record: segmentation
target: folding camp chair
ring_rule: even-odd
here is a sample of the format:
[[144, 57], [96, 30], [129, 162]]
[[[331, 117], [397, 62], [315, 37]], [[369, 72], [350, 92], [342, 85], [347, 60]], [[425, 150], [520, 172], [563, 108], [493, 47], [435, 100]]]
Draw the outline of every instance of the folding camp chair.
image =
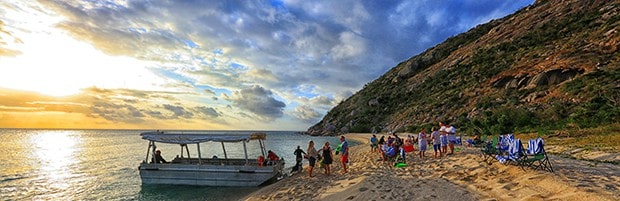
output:
[[499, 153], [497, 148], [498, 142], [499, 144], [498, 138], [493, 138], [491, 142], [486, 143], [486, 144], [481, 150], [483, 159], [486, 163], [490, 164], [492, 163], [492, 159], [494, 159], [498, 154]]
[[515, 165], [519, 165], [521, 161], [525, 160], [526, 154], [520, 139], [516, 139], [511, 141], [510, 142], [507, 154], [503, 155], [497, 155], [497, 159], [503, 164], [507, 164], [514, 163]]
[[512, 134], [508, 134], [504, 135], [500, 135], [499, 138], [499, 144], [497, 145], [499, 153], [501, 154], [505, 154], [508, 153], [510, 146], [513, 143], [514, 139], [514, 135]]
[[538, 138], [534, 140], [530, 140], [528, 144], [528, 148], [526, 151], [526, 157], [520, 161], [520, 164], [524, 170], [526, 166], [535, 170], [540, 169], [548, 171], [553, 173], [553, 168], [547, 155], [544, 148], [544, 142], [542, 138]]
[[485, 133], [480, 139], [476, 141], [472, 140], [468, 140], [468, 144], [469, 143], [473, 146], [475, 147], [482, 148], [487, 144], [487, 136]]

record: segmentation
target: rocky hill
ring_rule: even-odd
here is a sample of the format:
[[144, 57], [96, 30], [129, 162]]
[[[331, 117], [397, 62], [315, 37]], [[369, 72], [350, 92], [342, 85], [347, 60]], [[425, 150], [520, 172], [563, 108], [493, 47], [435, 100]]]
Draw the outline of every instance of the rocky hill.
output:
[[545, 134], [568, 128], [591, 128], [620, 122], [620, 58], [618, 49], [620, 41], [620, 2], [603, 0], [586, 1], [576, 0], [547, 0], [539, 1], [509, 16], [480, 25], [466, 32], [448, 39], [444, 42], [399, 64], [329, 111], [321, 121], [307, 130], [312, 135], [331, 135], [344, 132], [368, 132], [385, 130], [416, 131], [421, 127], [429, 127], [439, 121], [449, 121], [463, 132], [501, 133], [518, 132], [534, 132]]

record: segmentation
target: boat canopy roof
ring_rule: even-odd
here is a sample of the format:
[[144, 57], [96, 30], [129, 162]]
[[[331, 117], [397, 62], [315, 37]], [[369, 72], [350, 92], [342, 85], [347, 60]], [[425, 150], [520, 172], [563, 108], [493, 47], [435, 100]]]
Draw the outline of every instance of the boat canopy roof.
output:
[[172, 132], [168, 133], [169, 132], [164, 133], [156, 131], [152, 131], [150, 132], [145, 132], [141, 133], [142, 139], [158, 142], [164, 143], [177, 144], [189, 144], [207, 142], [237, 142], [255, 140], [262, 140], [266, 139], [266, 133], [236, 134], [217, 134], [195, 133], [189, 133], [185, 132], [177, 133]]

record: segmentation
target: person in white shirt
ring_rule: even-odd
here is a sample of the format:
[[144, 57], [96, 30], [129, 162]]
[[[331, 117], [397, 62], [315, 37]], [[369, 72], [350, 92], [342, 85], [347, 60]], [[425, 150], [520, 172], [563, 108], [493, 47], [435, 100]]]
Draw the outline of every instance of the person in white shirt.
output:
[[436, 130], [436, 127], [432, 127], [431, 132], [431, 139], [433, 143], [434, 154], [434, 158], [437, 158], [438, 152], [441, 158], [442, 155], [441, 152], [441, 146], [440, 135], [439, 131]]
[[441, 155], [442, 156], [446, 154], [447, 154], [448, 139], [447, 136], [447, 127], [441, 122], [438, 123], [440, 128], [439, 131], [440, 135]]
[[447, 122], [446, 125], [446, 131], [448, 135], [448, 144], [450, 151], [450, 155], [454, 154], [454, 145], [457, 141], [456, 136], [456, 130], [454, 126], [451, 126], [449, 122]]

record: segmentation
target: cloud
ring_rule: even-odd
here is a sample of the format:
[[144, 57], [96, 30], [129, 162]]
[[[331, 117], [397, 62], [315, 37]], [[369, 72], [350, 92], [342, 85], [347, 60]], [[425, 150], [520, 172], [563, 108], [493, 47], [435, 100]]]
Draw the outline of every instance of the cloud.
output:
[[277, 118], [281, 117], [283, 114], [283, 110], [286, 105], [284, 102], [275, 99], [272, 92], [260, 86], [255, 85], [251, 87], [243, 89], [239, 91], [234, 92], [232, 96], [229, 100], [233, 102], [233, 106], [237, 107], [243, 110], [246, 110], [262, 119], [266, 121], [272, 121]]
[[[248, 85], [260, 85], [272, 88], [291, 87], [317, 80], [321, 94], [333, 94], [356, 90], [396, 64], [452, 36], [465, 31], [478, 24], [514, 11], [529, 2], [498, 2], [492, 1], [440, 2], [423, 0], [419, 1], [394, 1], [388, 4], [372, 1], [283, 1], [277, 4], [267, 4], [263, 2], [231, 1], [133, 1], [121, 3], [65, 2], [45, 1], [47, 5], [69, 19], [58, 25], [77, 38], [89, 41], [101, 49], [112, 54], [130, 55], [144, 59], [171, 62], [195, 68], [187, 72], [201, 75], [198, 82], [216, 86], [238, 89]], [[249, 69], [231, 69], [232, 63], [246, 63]]]
[[275, 82], [279, 80], [278, 79], [271, 71], [267, 69], [257, 68], [253, 68], [246, 74], [248, 75], [258, 79]]
[[307, 106], [299, 106], [295, 108], [294, 115], [297, 118], [305, 122], [310, 123], [317, 123], [322, 115], [318, 112], [311, 108]]
[[194, 116], [194, 114], [188, 111], [183, 107], [181, 106], [177, 106], [168, 104], [164, 104], [163, 106], [165, 109], [170, 111], [173, 112], [172, 118], [180, 118], [178, 117], [186, 118], [190, 118]]
[[[5, 30], [5, 24], [0, 18], [0, 57], [5, 56], [15, 56], [21, 53], [20, 51], [5, 47], [9, 44], [12, 43], [21, 43], [20, 39], [19, 39], [15, 37], [7, 30]], [[11, 39], [13, 40], [8, 40]]]
[[364, 53], [366, 50], [365, 40], [361, 37], [358, 36], [351, 32], [345, 32], [340, 34], [339, 41], [340, 39], [340, 43], [332, 48], [333, 56], [334, 60], [338, 60], [350, 58], [354, 58]]
[[[14, 13], [20, 13], [33, 19], [44, 17], [54, 22], [37, 32], [59, 31], [114, 57], [127, 57], [148, 63], [146, 70], [163, 83], [154, 84], [153, 79], [144, 79], [143, 75], [126, 75], [158, 89], [148, 91], [131, 84], [118, 88], [95, 87], [82, 90], [81, 99], [61, 100], [47, 98], [31, 99], [33, 104], [17, 103], [10, 105], [0, 105], [0, 110], [59, 110], [113, 122], [158, 123], [190, 118], [197, 121], [221, 122], [239, 121], [243, 123], [259, 121], [269, 122], [282, 118], [293, 118], [300, 130], [309, 126], [317, 113], [322, 114], [401, 62], [453, 36], [466, 31], [476, 25], [511, 13], [533, 1], [466, 0], [462, 1], [395, 0], [388, 3], [370, 0], [314, 1], [285, 0], [281, 1], [157, 1], [136, 0], [132, 1], [10, 1], [0, 6], [0, 57], [17, 55], [23, 52], [14, 45], [23, 43], [23, 33], [29, 32], [27, 18], [12, 17]], [[94, 69], [89, 65], [84, 65], [85, 72], [106, 72], [110, 69]], [[79, 105], [64, 104], [71, 102]]]
[[117, 104], [108, 102], [98, 101], [94, 102], [90, 108], [91, 112], [87, 116], [98, 118], [99, 117], [114, 122], [136, 123], [140, 123], [144, 121], [143, 117], [145, 117], [142, 111], [138, 108], [132, 105], [126, 104]]
[[319, 105], [331, 106], [334, 105], [334, 99], [329, 97], [323, 96], [317, 96], [310, 99], [311, 103]]
[[195, 110], [201, 114], [205, 115], [204, 116], [213, 118], [221, 116], [221, 115], [216, 109], [211, 107], [199, 106], [200, 107], [195, 107], [194, 110]]

